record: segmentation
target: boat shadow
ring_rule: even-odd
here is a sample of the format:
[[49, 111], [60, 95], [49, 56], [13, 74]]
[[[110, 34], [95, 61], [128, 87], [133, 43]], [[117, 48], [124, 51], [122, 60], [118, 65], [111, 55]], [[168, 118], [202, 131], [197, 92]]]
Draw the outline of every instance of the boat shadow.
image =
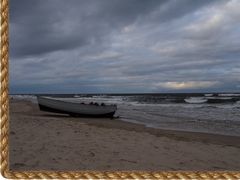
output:
[[66, 114], [67, 115], [63, 114], [43, 114], [40, 116], [44, 117], [48, 117], [59, 118], [67, 118], [72, 117], [70, 116]]
[[85, 118], [90, 119], [119, 119], [120, 117], [121, 116], [106, 117], [98, 117], [82, 116], [71, 116], [67, 114], [43, 114], [40, 116], [44, 117], [59, 118], [67, 119], [65, 118], [74, 119], [87, 119]]

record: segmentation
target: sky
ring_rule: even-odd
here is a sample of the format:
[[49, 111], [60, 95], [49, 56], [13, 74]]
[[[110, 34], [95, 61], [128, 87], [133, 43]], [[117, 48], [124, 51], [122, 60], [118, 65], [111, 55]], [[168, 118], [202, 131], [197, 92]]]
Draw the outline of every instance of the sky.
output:
[[10, 69], [10, 93], [14, 94], [21, 93], [155, 93], [178, 92], [240, 92], [240, 0], [234, 0], [98, 0], [10, 0]]

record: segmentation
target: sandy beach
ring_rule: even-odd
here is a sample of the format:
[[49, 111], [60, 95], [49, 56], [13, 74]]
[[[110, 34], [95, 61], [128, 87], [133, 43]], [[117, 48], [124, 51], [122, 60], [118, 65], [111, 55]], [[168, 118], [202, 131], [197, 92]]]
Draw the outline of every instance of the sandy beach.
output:
[[203, 133], [186, 132], [156, 129], [122, 121], [119, 119], [110, 119], [78, 118], [62, 115], [44, 112], [40, 111], [37, 104], [22, 100], [10, 100], [10, 129], [9, 133], [10, 139], [10, 158], [10, 170], [240, 170], [240, 137], [209, 134]]

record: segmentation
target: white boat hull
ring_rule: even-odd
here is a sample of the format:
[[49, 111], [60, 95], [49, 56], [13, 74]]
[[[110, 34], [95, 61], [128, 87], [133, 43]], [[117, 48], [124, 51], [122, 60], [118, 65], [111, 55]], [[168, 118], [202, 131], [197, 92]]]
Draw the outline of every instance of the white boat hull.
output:
[[64, 101], [46, 97], [39, 97], [41, 96], [37, 97], [40, 110], [50, 112], [60, 113], [64, 114], [68, 114], [72, 116], [83, 116], [102, 117], [112, 117], [117, 109], [117, 106], [115, 105], [105, 105], [103, 106], [91, 104], [85, 104], [69, 102]]

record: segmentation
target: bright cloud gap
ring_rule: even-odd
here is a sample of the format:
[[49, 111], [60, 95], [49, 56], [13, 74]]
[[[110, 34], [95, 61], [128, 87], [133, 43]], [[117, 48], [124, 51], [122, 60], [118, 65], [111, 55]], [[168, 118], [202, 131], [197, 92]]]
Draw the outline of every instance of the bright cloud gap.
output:
[[213, 87], [221, 83], [217, 81], [190, 81], [188, 82], [171, 82], [157, 83], [156, 86], [159, 87], [167, 88], [172, 89], [191, 89], [206, 88]]

